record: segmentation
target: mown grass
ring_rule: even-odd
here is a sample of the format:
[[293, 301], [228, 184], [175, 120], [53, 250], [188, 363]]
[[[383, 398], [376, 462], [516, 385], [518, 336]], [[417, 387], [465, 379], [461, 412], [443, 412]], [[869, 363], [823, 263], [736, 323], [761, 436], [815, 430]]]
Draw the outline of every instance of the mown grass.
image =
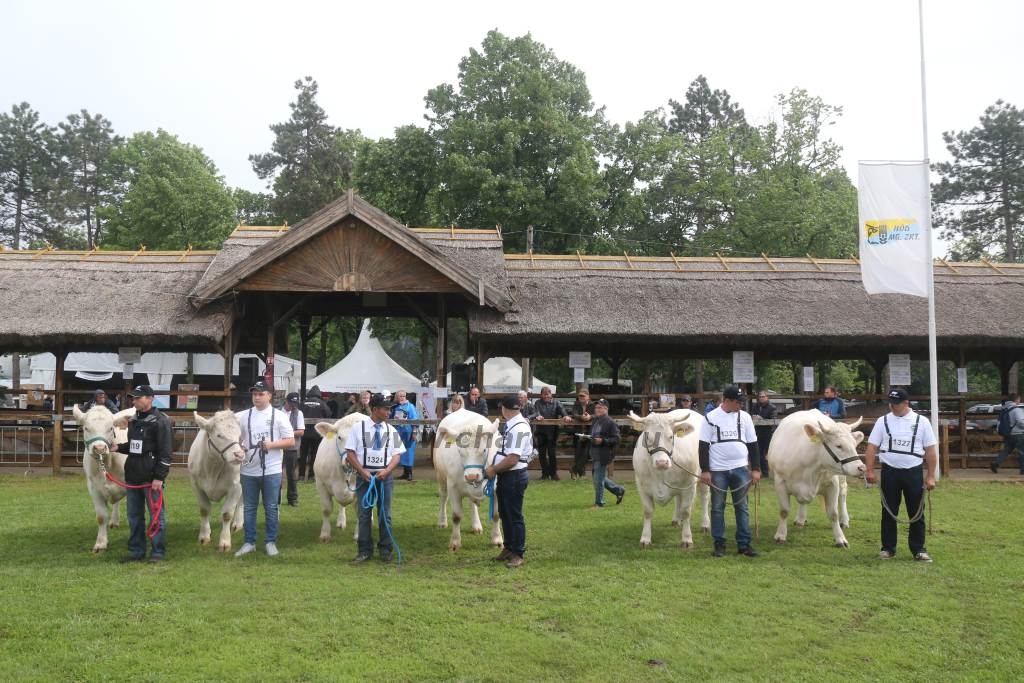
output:
[[356, 551], [348, 529], [326, 545], [318, 543], [319, 516], [311, 485], [300, 488], [300, 508], [283, 508], [278, 558], [255, 555], [238, 560], [197, 544], [198, 517], [186, 479], [173, 478], [168, 489], [169, 560], [160, 566], [118, 564], [127, 532], [111, 531], [111, 552], [95, 557], [90, 551], [96, 533], [83, 479], [72, 474], [58, 479], [2, 475], [0, 484], [0, 680], [303, 681], [374, 680], [390, 681], [809, 680], [1021, 680], [1024, 676], [1021, 642], [1024, 553], [1020, 525], [1024, 486], [943, 481], [934, 496], [934, 534], [927, 540], [935, 565], [910, 562], [903, 528], [898, 559], [878, 561], [878, 491], [851, 486], [851, 550], [834, 549], [820, 506], [813, 507], [807, 528], [792, 528], [787, 546], [772, 544], [777, 503], [769, 485], [762, 490], [759, 559], [710, 557], [710, 538], [696, 530], [696, 549], [682, 550], [667, 507], [657, 509], [652, 550], [638, 548], [642, 512], [631, 483], [624, 504], [591, 512], [589, 482], [532, 482], [526, 496], [528, 564], [514, 572], [492, 561], [486, 537], [463, 533], [464, 548], [456, 554], [447, 550], [448, 531], [435, 528], [437, 498], [433, 482], [398, 483], [394, 508], [395, 533], [406, 558], [403, 567], [349, 564]]

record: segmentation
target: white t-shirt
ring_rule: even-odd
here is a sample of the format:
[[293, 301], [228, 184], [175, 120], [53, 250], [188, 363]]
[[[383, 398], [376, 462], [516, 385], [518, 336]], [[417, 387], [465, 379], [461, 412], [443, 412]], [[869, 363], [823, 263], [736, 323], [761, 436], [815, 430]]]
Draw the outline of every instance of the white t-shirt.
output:
[[522, 470], [528, 468], [528, 462], [523, 462], [524, 459], [529, 459], [533, 454], [532, 432], [528, 422], [520, 413], [518, 413], [505, 423], [504, 441], [494, 459], [494, 466], [501, 462], [505, 456], [516, 457], [519, 461], [511, 470]]
[[[355, 452], [357, 461], [365, 468], [372, 471], [385, 469], [390, 463], [393, 457], [401, 455], [406, 449], [396, 429], [386, 422], [375, 423], [371, 420], [363, 420], [353, 425], [346, 440], [345, 450]], [[373, 448], [378, 426], [380, 435], [380, 448]]]
[[757, 442], [756, 432], [750, 414], [742, 410], [730, 413], [725, 412], [721, 407], [717, 407], [708, 414], [702, 424], [699, 439], [710, 444], [710, 471], [723, 471], [748, 466], [748, 444]]
[[262, 463], [257, 446], [261, 440], [276, 441], [295, 437], [287, 415], [284, 411], [269, 406], [262, 411], [252, 408], [236, 413], [241, 429], [241, 441], [246, 453], [241, 469], [242, 476], [258, 476], [282, 473], [283, 450], [279, 448], [269, 450]]
[[[901, 418], [890, 412], [876, 421], [869, 437], [868, 442], [878, 447], [882, 463], [898, 469], [908, 469], [922, 466], [925, 449], [937, 443], [930, 421], [911, 410]], [[890, 451], [904, 451], [909, 453], [898, 453]], [[914, 431], [915, 423], [917, 427], [916, 435]]]

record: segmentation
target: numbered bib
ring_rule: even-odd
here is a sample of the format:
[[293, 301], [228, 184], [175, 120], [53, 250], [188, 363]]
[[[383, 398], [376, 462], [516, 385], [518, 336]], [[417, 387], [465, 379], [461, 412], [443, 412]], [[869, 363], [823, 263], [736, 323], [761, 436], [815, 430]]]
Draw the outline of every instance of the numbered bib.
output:
[[129, 446], [129, 452], [132, 454], [141, 454], [143, 447], [143, 441], [139, 439], [131, 439]]
[[383, 451], [370, 451], [368, 450], [365, 457], [367, 462], [363, 463], [365, 467], [374, 468], [381, 468], [385, 467], [385, 455]]

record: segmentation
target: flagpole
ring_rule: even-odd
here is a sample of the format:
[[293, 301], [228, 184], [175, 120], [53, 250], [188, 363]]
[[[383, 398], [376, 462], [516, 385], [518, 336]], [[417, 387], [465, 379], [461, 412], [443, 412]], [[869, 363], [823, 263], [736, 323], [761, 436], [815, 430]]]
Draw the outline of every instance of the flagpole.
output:
[[[926, 81], [923, 12], [923, 0], [918, 0], [921, 86], [921, 95], [923, 150], [928, 198], [928, 210], [925, 217], [927, 276], [928, 314], [929, 375], [931, 418], [931, 424], [936, 438], [940, 435], [938, 421], [939, 408], [938, 400], [937, 353], [934, 276], [934, 264], [932, 226], [930, 178], [930, 165], [928, 136]], [[938, 475], [941, 471], [938, 463], [936, 470]]]

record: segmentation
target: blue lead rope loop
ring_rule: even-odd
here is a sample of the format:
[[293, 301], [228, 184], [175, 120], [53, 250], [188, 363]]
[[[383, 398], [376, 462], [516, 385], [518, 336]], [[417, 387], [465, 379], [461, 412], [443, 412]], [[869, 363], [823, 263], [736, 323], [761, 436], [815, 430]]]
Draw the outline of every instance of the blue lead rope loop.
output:
[[[488, 519], [493, 519], [495, 503], [494, 487], [495, 479], [493, 478], [488, 478], [484, 477], [484, 484], [483, 493], [489, 500]], [[483, 471], [487, 468], [482, 464], [470, 464], [463, 467], [464, 471], [470, 469], [479, 469]]]
[[[383, 488], [384, 482], [379, 480], [374, 474], [370, 479], [367, 490], [361, 500], [361, 504], [363, 508], [372, 510], [377, 504], [378, 500], [383, 494]], [[393, 534], [388, 516], [382, 514], [386, 529], [396, 555], [396, 566], [402, 565], [402, 554], [399, 546]]]

